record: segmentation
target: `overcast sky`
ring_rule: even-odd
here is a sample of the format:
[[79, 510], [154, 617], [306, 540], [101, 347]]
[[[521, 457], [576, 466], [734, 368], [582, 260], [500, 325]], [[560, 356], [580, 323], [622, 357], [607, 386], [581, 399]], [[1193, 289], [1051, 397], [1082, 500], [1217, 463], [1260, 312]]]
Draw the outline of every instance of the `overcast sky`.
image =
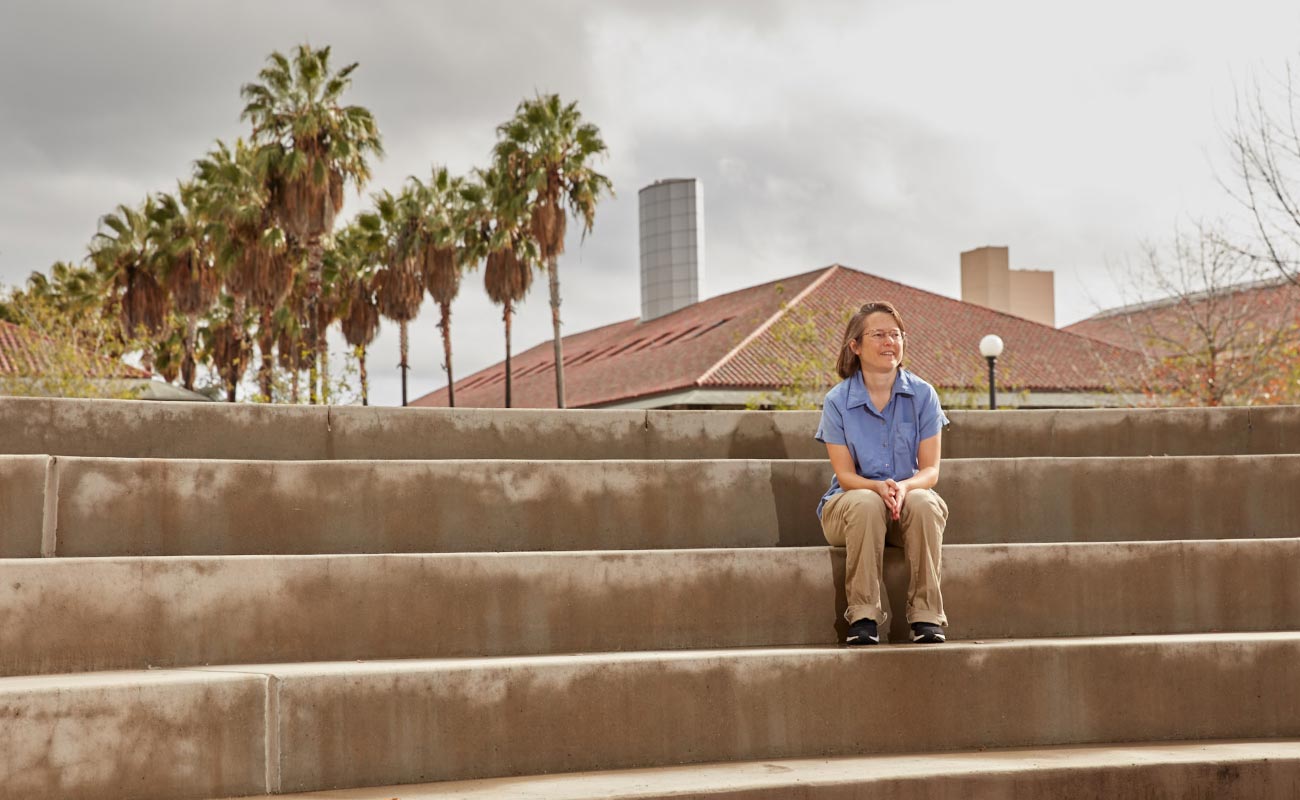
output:
[[[1234, 89], [1248, 79], [1279, 74], [1300, 52], [1300, 7], [1290, 2], [768, 2], [323, 2], [209, 2], [120, 0], [112, 3], [0, 0], [0, 281], [12, 286], [57, 260], [81, 260], [101, 214], [173, 185], [215, 141], [245, 135], [238, 88], [255, 77], [269, 52], [305, 42], [333, 47], [336, 64], [360, 61], [348, 100], [374, 112], [388, 149], [363, 197], [351, 197], [345, 218], [368, 204], [368, 194], [443, 162], [459, 172], [486, 163], [497, 125], [533, 92], [558, 92], [601, 128], [611, 152], [603, 165], [618, 194], [599, 205], [594, 232], [582, 243], [575, 234], [560, 264], [566, 333], [639, 315], [637, 189], [662, 177], [696, 177], [704, 183], [706, 241], [704, 297], [838, 262], [952, 297], [959, 296], [958, 252], [985, 244], [1008, 245], [1012, 267], [1055, 270], [1057, 323], [1067, 324], [1122, 300], [1114, 273], [1143, 241], [1167, 239], [1179, 219], [1236, 214], [1215, 176], [1224, 173], [1224, 129], [1231, 120]], [[463, 376], [503, 358], [500, 311], [481, 292], [481, 272], [468, 278], [452, 315], [456, 372]], [[445, 384], [432, 303], [412, 326], [412, 398]], [[374, 402], [399, 403], [396, 327], [386, 323], [370, 359]], [[550, 337], [545, 281], [538, 281], [516, 320], [516, 353]]]

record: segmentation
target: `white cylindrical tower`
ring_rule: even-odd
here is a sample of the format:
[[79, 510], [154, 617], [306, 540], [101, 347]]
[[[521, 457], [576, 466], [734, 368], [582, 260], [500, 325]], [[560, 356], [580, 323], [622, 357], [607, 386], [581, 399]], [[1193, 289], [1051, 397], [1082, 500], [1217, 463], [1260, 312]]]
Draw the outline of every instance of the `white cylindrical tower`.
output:
[[704, 237], [702, 184], [694, 179], [663, 179], [639, 191], [640, 228], [641, 320], [646, 321], [667, 314], [697, 302], [702, 294], [704, 270]]

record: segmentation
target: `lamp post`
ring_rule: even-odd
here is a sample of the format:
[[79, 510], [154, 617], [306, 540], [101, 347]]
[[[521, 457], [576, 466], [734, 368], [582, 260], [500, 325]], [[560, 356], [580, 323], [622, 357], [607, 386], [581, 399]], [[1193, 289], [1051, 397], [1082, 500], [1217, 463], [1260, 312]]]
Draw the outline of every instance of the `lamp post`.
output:
[[997, 358], [1002, 353], [1004, 345], [1002, 339], [994, 334], [989, 334], [980, 339], [979, 348], [981, 355], [987, 359], [989, 366], [989, 410], [996, 410], [995, 366]]

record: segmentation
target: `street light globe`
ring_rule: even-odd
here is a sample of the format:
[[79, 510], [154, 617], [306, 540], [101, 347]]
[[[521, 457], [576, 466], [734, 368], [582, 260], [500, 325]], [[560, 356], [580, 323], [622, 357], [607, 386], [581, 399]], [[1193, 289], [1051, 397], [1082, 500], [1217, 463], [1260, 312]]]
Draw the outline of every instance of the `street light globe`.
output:
[[994, 334], [990, 334], [983, 337], [979, 343], [979, 349], [982, 356], [986, 358], [996, 358], [1000, 356], [1003, 350], [1004, 344], [1002, 339], [998, 336]]

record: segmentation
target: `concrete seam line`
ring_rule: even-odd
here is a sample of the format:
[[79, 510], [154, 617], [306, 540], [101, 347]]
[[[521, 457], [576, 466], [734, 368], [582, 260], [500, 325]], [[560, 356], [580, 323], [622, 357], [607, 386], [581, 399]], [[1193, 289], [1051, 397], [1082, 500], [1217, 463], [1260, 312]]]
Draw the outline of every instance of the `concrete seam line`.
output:
[[273, 673], [239, 669], [225, 669], [219, 666], [209, 666], [202, 667], [181, 667], [175, 669], [186, 672], [207, 672], [223, 674], [234, 674], [255, 675], [265, 679], [264, 698], [264, 780], [267, 794], [278, 794], [281, 790], [282, 775], [281, 762], [280, 709], [280, 689], [281, 679]]
[[43, 504], [40, 555], [46, 558], [55, 557], [57, 552], [57, 527], [59, 480], [58, 456], [49, 456], [46, 465]]
[[265, 733], [266, 789], [268, 793], [277, 794], [281, 792], [282, 774], [280, 752], [280, 678], [273, 674], [267, 674]]

